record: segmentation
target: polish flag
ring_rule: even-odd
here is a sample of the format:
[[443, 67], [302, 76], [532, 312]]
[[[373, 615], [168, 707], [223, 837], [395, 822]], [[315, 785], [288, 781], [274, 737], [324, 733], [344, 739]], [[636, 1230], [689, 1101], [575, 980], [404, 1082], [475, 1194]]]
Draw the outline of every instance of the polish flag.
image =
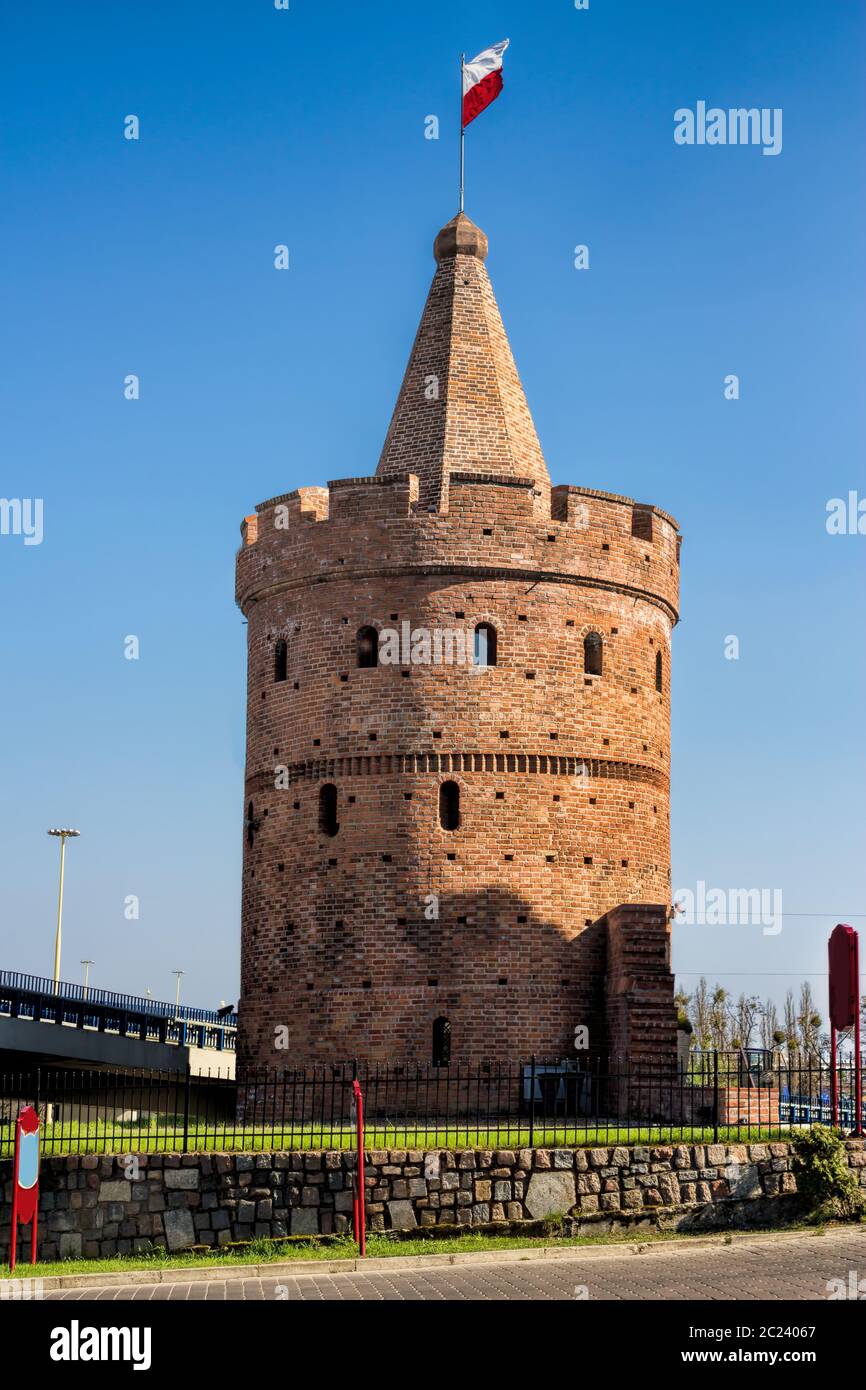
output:
[[491, 103], [497, 98], [503, 88], [503, 55], [511, 40], [507, 39], [483, 51], [463, 67], [463, 105], [462, 124], [464, 128]]

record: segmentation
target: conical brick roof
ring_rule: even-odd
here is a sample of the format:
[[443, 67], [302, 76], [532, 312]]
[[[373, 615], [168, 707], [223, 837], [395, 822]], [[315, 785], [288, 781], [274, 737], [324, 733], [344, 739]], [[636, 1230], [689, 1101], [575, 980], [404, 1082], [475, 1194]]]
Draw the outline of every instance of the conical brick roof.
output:
[[487, 236], [461, 212], [439, 232], [433, 248], [438, 263], [377, 469], [378, 476], [418, 475], [420, 484], [419, 506], [447, 511], [449, 474], [458, 472], [532, 480], [545, 497], [549, 496], [550, 479], [484, 261], [488, 250]]

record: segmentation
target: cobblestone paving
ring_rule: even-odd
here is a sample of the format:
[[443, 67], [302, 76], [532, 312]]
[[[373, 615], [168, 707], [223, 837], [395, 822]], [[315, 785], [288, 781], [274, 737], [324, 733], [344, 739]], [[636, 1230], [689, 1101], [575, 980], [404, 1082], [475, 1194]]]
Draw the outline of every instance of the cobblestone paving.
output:
[[583, 1257], [493, 1262], [410, 1270], [283, 1275], [262, 1278], [237, 1276], [196, 1282], [183, 1281], [113, 1287], [61, 1290], [45, 1293], [50, 1300], [187, 1300], [394, 1301], [491, 1300], [495, 1301], [572, 1300], [582, 1284], [594, 1300], [826, 1300], [828, 1280], [848, 1277], [851, 1270], [866, 1278], [866, 1231], [848, 1230], [822, 1235], [787, 1235], [770, 1240], [736, 1241], [732, 1246], [651, 1250], [644, 1253], [591, 1259]]

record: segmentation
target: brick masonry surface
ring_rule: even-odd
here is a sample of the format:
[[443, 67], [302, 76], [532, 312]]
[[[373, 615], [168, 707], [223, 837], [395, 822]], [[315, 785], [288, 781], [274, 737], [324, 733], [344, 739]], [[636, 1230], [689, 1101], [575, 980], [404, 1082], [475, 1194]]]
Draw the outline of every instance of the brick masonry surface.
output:
[[[322, 1261], [313, 1274], [281, 1268], [268, 1274], [247, 1274], [243, 1270], [199, 1273], [196, 1280], [184, 1271], [160, 1282], [88, 1287], [84, 1297], [104, 1301], [322, 1301], [527, 1301], [617, 1300], [677, 1301], [826, 1300], [840, 1284], [850, 1286], [851, 1272], [866, 1269], [866, 1229], [828, 1229], [819, 1241], [810, 1233], [786, 1233], [783, 1237], [752, 1234], [725, 1246], [643, 1245], [640, 1256], [633, 1250], [605, 1251], [602, 1258], [588, 1250], [557, 1251], [555, 1257], [527, 1259], [525, 1250], [478, 1262], [394, 1268], [395, 1261], [343, 1262], [339, 1268]], [[59, 1301], [80, 1299], [81, 1289], [46, 1290], [44, 1298]], [[851, 1356], [844, 1338], [837, 1338], [841, 1358]], [[819, 1351], [822, 1370], [826, 1370], [828, 1355], [826, 1344]], [[648, 1356], [646, 1343], [632, 1339], [642, 1357]], [[619, 1371], [627, 1366], [621, 1354], [616, 1356]]]
[[[455, 1150], [381, 1150], [368, 1153], [366, 1173], [368, 1227], [373, 1230], [406, 1230], [438, 1226], [484, 1226], [572, 1215], [589, 1233], [654, 1226], [684, 1229], [780, 1220], [797, 1192], [787, 1142], [741, 1145], [684, 1145], [585, 1149]], [[353, 1154], [343, 1151], [313, 1153], [155, 1155], [131, 1157], [91, 1156], [46, 1159], [42, 1164], [39, 1251], [44, 1258], [100, 1257], [165, 1248], [176, 1250], [252, 1239], [339, 1233], [351, 1229]], [[5, 1224], [0, 1226], [0, 1258], [7, 1256], [11, 1194], [10, 1163], [2, 1164]], [[866, 1188], [866, 1148], [860, 1139], [845, 1144], [849, 1163]]]
[[[345, 1058], [430, 1063], [435, 1019], [450, 1021], [452, 1060], [475, 1064], [502, 1055], [570, 1056], [575, 1025], [588, 1026], [592, 1051], [675, 1056], [673, 977], [657, 961], [668, 954], [671, 632], [677, 620], [680, 536], [669, 514], [624, 496], [551, 483], [485, 266], [487, 238], [463, 217], [436, 238], [436, 272], [376, 474], [301, 489], [263, 502], [243, 524], [236, 597], [249, 625], [239, 1069], [279, 1062], [277, 1035], [299, 1067]], [[428, 632], [496, 628], [496, 665], [413, 663], [359, 667], [356, 641], [361, 628], [403, 628]], [[610, 983], [608, 916], [623, 904], [651, 908], [653, 983], [645, 987], [634, 949], [626, 971], [617, 950]], [[447, 780], [459, 786], [459, 826], [439, 824], [440, 785]], [[320, 791], [335, 788], [336, 834], [320, 824]], [[602, 640], [601, 674], [585, 659], [585, 638]]]

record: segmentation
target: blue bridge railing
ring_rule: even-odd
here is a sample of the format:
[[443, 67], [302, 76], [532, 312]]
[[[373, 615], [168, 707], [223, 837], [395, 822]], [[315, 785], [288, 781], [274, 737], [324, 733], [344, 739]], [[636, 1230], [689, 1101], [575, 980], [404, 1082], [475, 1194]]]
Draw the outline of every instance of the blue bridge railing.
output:
[[19, 972], [0, 970], [0, 1016], [25, 1018], [112, 1033], [141, 1040], [234, 1051], [236, 1043], [237, 1017], [236, 1013], [204, 1009], [88, 987], [61, 981], [56, 987], [52, 979]]

